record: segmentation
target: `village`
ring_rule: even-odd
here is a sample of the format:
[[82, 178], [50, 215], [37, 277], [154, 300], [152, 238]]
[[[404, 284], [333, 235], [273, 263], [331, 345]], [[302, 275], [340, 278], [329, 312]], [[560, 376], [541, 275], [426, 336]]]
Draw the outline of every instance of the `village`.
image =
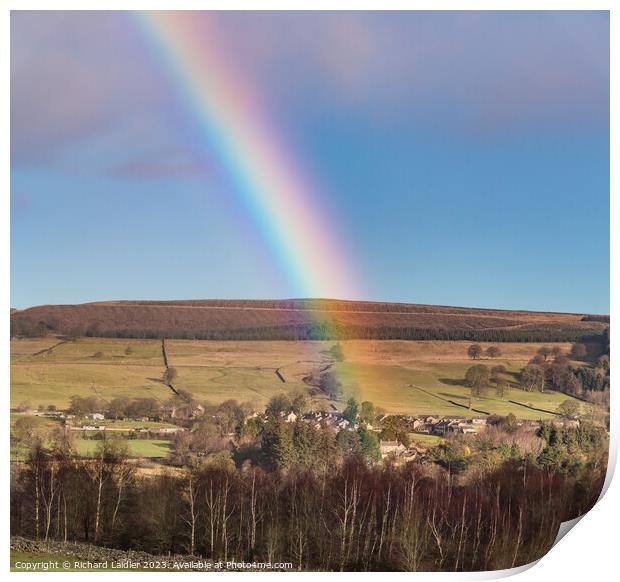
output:
[[[460, 415], [441, 416], [437, 415], [402, 415], [378, 414], [372, 422], [347, 418], [344, 412], [336, 410], [327, 411], [317, 410], [303, 413], [282, 410], [277, 414], [283, 423], [304, 422], [317, 429], [329, 430], [335, 433], [342, 431], [357, 432], [361, 427], [379, 435], [379, 451], [382, 459], [389, 459], [397, 464], [423, 459], [428, 446], [422, 446], [416, 436], [430, 437], [435, 445], [450, 435], [476, 435], [486, 430], [489, 420], [485, 417], [468, 418]], [[193, 402], [181, 406], [170, 404], [163, 408], [161, 415], [110, 416], [102, 412], [90, 412], [79, 415], [65, 410], [13, 410], [14, 414], [58, 421], [62, 426], [86, 439], [99, 440], [104, 439], [106, 434], [112, 434], [129, 439], [170, 439], [178, 433], [191, 432], [193, 425], [208, 418], [218, 424], [222, 417], [217, 414], [209, 414], [203, 405]], [[382, 438], [386, 424], [396, 422], [412, 439], [388, 439]], [[252, 421], [263, 424], [269, 420], [269, 414], [265, 411], [252, 411], [244, 415], [243, 426]], [[515, 419], [515, 426], [525, 427], [535, 432], [540, 426], [542, 421]], [[554, 419], [552, 424], [574, 427], [579, 426], [579, 419]], [[238, 435], [233, 431], [222, 431], [221, 437], [230, 439], [231, 445]]]

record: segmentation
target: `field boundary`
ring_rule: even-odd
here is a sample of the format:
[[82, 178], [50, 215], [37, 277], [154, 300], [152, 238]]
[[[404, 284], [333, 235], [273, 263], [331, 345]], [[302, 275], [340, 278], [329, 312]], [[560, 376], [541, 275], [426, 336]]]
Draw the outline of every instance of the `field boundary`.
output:
[[512, 400], [509, 399], [508, 402], [520, 406], [539, 412], [550, 414], [557, 416], [562, 416], [556, 412], [555, 412], [540, 408], [529, 405]]
[[469, 407], [459, 403], [457, 403], [451, 400], [447, 400], [447, 402], [459, 407], [476, 412], [486, 415], [490, 415], [490, 413], [486, 411], [479, 409], [471, 407]]
[[33, 353], [31, 357], [34, 357], [50, 353], [56, 348], [70, 342], [67, 340], [62, 340], [48, 348], [46, 348], [35, 353]]
[[486, 415], [490, 415], [490, 413], [476, 408], [471, 408], [467, 406], [453, 401], [449, 399], [442, 398], [442, 397], [413, 384], [409, 384], [409, 386], [422, 392], [428, 395], [436, 398], [444, 402], [460, 408], [462, 408], [476, 412]]
[[[168, 360], [167, 355], [165, 344], [165, 340], [166, 339], [162, 338], [161, 343], [162, 353], [164, 364], [165, 370], [168, 370], [169, 368]], [[171, 391], [176, 395], [178, 396], [179, 395], [179, 391], [173, 386], [171, 382], [167, 382], [166, 384]]]

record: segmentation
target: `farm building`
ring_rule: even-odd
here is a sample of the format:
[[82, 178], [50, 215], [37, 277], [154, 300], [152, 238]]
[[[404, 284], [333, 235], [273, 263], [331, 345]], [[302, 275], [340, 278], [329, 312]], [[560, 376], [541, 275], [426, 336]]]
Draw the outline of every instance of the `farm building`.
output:
[[85, 417], [86, 418], [93, 420], [104, 420], [105, 418], [104, 414], [98, 413], [88, 413], [90, 414], [86, 414]]

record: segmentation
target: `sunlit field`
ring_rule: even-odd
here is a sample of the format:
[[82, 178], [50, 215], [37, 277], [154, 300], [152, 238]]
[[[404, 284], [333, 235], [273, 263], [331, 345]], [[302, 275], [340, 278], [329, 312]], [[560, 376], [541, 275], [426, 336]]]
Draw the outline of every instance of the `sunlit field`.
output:
[[[484, 396], [472, 399], [464, 380], [467, 369], [474, 363], [467, 355], [468, 342], [414, 342], [358, 340], [341, 342], [344, 361], [332, 361], [328, 352], [335, 342], [288, 342], [284, 341], [236, 342], [169, 340], [166, 344], [168, 363], [178, 371], [174, 387], [191, 393], [197, 400], [215, 404], [231, 398], [262, 408], [274, 394], [310, 388], [303, 380], [331, 363], [331, 370], [342, 385], [342, 397], [334, 405], [338, 407], [350, 396], [371, 401], [386, 413], [480, 415], [476, 410], [504, 415], [512, 412], [518, 417], [532, 419], [548, 417], [567, 396], [560, 393], [525, 392], [519, 388], [517, 373], [536, 352], [540, 344], [516, 343], [498, 343], [502, 356], [475, 361], [489, 366], [504, 365], [509, 388], [503, 399], [497, 397], [491, 387]], [[164, 403], [173, 393], [161, 380], [164, 367], [161, 342], [156, 340], [82, 338], [64, 343], [48, 338], [12, 340], [11, 345], [11, 406], [31, 408], [52, 405], [66, 409], [72, 395], [94, 395], [106, 401], [116, 397], [150, 397]], [[316, 407], [326, 407], [326, 399], [317, 394]], [[571, 344], [556, 344], [567, 354]], [[521, 404], [541, 409], [535, 412]]]
[[[126, 439], [128, 456], [138, 458], [155, 458], [164, 457], [169, 454], [171, 444], [169, 440], [153, 439], [154, 440], [140, 439]], [[76, 448], [79, 455], [86, 457], [94, 457], [100, 441], [93, 439], [83, 439], [81, 438], [76, 440]]]

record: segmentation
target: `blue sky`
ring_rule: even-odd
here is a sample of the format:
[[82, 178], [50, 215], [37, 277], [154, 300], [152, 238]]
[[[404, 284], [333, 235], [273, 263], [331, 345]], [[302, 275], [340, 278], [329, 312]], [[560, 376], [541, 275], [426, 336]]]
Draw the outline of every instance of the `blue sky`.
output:
[[[317, 204], [326, 211], [360, 277], [359, 299], [506, 308], [587, 312], [609, 312], [609, 25], [607, 13], [429, 13], [231, 13], [212, 15], [217, 42], [235, 74], [242, 76], [291, 155], [317, 185]], [[11, 302], [14, 307], [111, 299], [272, 298], [296, 295], [212, 151], [195, 133], [196, 121], [133, 21], [124, 13], [12, 13], [11, 50], [11, 131], [12, 159]]]

